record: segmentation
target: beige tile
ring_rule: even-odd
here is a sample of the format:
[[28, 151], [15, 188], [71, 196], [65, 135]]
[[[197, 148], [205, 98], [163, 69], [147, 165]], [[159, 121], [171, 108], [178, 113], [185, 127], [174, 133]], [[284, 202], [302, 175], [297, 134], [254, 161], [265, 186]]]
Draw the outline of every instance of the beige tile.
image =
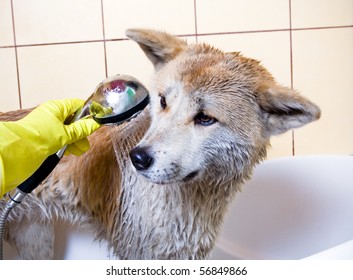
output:
[[244, 56], [253, 58], [261, 61], [262, 65], [268, 69], [280, 84], [290, 87], [290, 41], [289, 32], [271, 32], [253, 33], [243, 34], [223, 35], [203, 36], [199, 36], [198, 41], [208, 43], [228, 52], [235, 51], [240, 51]]
[[[148, 87], [150, 83], [151, 77], [154, 71], [154, 67], [150, 61], [139, 46], [134, 41], [128, 40], [121, 40], [123, 41], [106, 42], [107, 56], [108, 76], [119, 74], [127, 74], [135, 77]], [[195, 43], [196, 41], [195, 37], [181, 37], [186, 39], [188, 43]]]
[[33, 0], [29, 1], [25, 0], [15, 0], [14, 5], [15, 23], [17, 44], [36, 44], [41, 43], [66, 42], [88, 40], [99, 40], [103, 38], [101, 8], [101, 0], [50, 0]]
[[[226, 35], [204, 36], [199, 37], [199, 42], [206, 42], [215, 46], [225, 51], [240, 51], [245, 56], [253, 58], [261, 61], [262, 65], [266, 67], [280, 84], [290, 87], [291, 80], [290, 69], [290, 47], [289, 32], [266, 32], [264, 33], [238, 34], [232, 35]], [[272, 147], [269, 149], [268, 158], [271, 158], [292, 155], [292, 135], [291, 131], [282, 135], [274, 137], [271, 140]]]
[[87, 43], [83, 44], [52, 45], [48, 46], [24, 47], [18, 49], [21, 93], [24, 108], [34, 106], [51, 99], [69, 98], [74, 97], [85, 99], [91, 94], [100, 81], [105, 78], [104, 54], [103, 43]]
[[135, 0], [126, 1], [104, 0], [104, 7], [105, 29], [106, 38], [110, 39], [117, 38], [125, 38], [125, 30], [129, 28], [151, 28], [166, 31], [175, 34], [195, 34], [194, 8], [194, 0], [170, 0], [166, 1], [162, 0], [151, 0], [147, 1]]
[[295, 28], [318, 27], [329, 26], [336, 26], [353, 25], [353, 0], [324, 0], [326, 1], [318, 0], [291, 0], [292, 22], [292, 27]]
[[10, 1], [0, 1], [0, 46], [10, 46], [14, 45], [13, 30], [12, 24], [11, 3]]
[[19, 97], [18, 88], [16, 67], [15, 52], [14, 48], [0, 48], [0, 75], [1, 79], [0, 86], [0, 111], [5, 112], [3, 111], [8, 111], [12, 110], [19, 109]]
[[353, 28], [344, 28], [340, 29], [298, 31], [293, 33], [294, 82], [294, 85], [321, 107], [322, 112], [322, 116], [320, 120], [296, 131], [295, 134], [295, 146], [297, 154], [353, 154], [353, 52]]
[[107, 58], [108, 76], [119, 74], [127, 74], [135, 77], [148, 87], [150, 80], [151, 75], [154, 69], [152, 64], [141, 49], [135, 42], [131, 41], [123, 40], [125, 41], [107, 42], [106, 46], [107, 54]]
[[264, 1], [252, 0], [245, 1], [223, 0], [203, 0], [201, 1], [197, 1], [197, 21], [198, 33], [232, 32], [239, 31], [278, 29], [289, 28], [289, 2], [281, 0], [268, 0]]
[[267, 156], [268, 159], [271, 159], [281, 157], [291, 156], [293, 155], [292, 136], [292, 131], [289, 131], [281, 135], [273, 136], [270, 141], [271, 145], [268, 149]]

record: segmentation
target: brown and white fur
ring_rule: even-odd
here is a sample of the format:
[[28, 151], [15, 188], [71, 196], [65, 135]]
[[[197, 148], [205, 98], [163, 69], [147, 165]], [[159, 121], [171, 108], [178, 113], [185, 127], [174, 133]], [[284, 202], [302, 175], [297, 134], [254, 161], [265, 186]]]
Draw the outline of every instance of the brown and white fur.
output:
[[[257, 60], [246, 58], [237, 52], [225, 53], [206, 44], [188, 44], [183, 40], [165, 33], [149, 30], [129, 29], [126, 36], [138, 43], [154, 65], [155, 72], [150, 89], [150, 104], [140, 116], [128, 123], [117, 127], [102, 127], [90, 137], [91, 149], [81, 157], [65, 156], [50, 176], [11, 213], [7, 226], [6, 240], [18, 249], [21, 257], [27, 259], [50, 259], [53, 255], [53, 225], [58, 219], [81, 224], [90, 224], [95, 230], [97, 239], [107, 241], [119, 259], [200, 259], [207, 258], [214, 245], [229, 204], [245, 180], [250, 178], [254, 166], [265, 158], [270, 137], [304, 125], [319, 118], [321, 109], [294, 91], [277, 84], [271, 75]], [[1, 114], [2, 120], [20, 118], [25, 112]]]

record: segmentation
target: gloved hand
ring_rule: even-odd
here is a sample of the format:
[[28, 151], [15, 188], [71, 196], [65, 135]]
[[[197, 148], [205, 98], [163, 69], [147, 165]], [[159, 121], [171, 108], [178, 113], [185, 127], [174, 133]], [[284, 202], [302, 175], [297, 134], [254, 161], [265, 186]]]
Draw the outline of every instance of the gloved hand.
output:
[[81, 154], [89, 149], [89, 143], [86, 137], [99, 128], [99, 125], [92, 119], [82, 119], [69, 125], [63, 125], [66, 118], [76, 112], [84, 104], [84, 100], [74, 99], [50, 101], [42, 104], [21, 120], [14, 122], [0, 122], [0, 182], [1, 186], [0, 193], [0, 197], [7, 192], [19, 185], [34, 173], [49, 155], [54, 154], [64, 146], [69, 145], [67, 149], [70, 152], [77, 155]]

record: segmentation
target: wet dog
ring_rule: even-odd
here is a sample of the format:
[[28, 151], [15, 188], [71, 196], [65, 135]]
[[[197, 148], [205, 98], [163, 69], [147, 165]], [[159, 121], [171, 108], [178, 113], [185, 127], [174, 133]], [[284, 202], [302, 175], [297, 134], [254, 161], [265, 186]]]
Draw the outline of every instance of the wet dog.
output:
[[[207, 258], [214, 245], [229, 204], [244, 181], [250, 178], [254, 166], [266, 157], [270, 137], [304, 125], [320, 117], [320, 108], [291, 89], [278, 85], [270, 73], [256, 60], [244, 57], [238, 52], [226, 53], [207, 44], [187, 44], [184, 40], [163, 32], [140, 29], [129, 29], [126, 34], [129, 38], [137, 42], [155, 67], [155, 71], [150, 88], [150, 104], [140, 116], [126, 124], [116, 127], [103, 127], [90, 137], [91, 150], [80, 157], [69, 156], [64, 158], [48, 178], [11, 213], [7, 225], [6, 240], [16, 247], [21, 257], [27, 259], [49, 259], [53, 257], [53, 246], [54, 240], [53, 225], [58, 219], [81, 224], [90, 224], [95, 231], [97, 239], [106, 240], [118, 258], [125, 259], [202, 259]], [[2, 115], [2, 119], [16, 119], [26, 113], [17, 112]]]

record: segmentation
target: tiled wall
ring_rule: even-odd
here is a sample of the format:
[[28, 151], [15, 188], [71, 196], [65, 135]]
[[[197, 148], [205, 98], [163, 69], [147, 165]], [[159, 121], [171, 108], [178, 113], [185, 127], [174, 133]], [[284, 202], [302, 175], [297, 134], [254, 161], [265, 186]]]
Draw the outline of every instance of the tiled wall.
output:
[[269, 69], [281, 84], [294, 88], [318, 104], [322, 109], [322, 120], [273, 139], [269, 157], [288, 156], [294, 151], [296, 155], [322, 153], [353, 154], [353, 0], [154, 0], [0, 0], [0, 111], [29, 107], [50, 99], [73, 97], [86, 98], [101, 80], [116, 73], [126, 73], [137, 77], [147, 85], [153, 69], [151, 64], [136, 44], [125, 39], [124, 30], [130, 27], [146, 27], [164, 30], [174, 34], [187, 36], [188, 42], [208, 42], [227, 51], [240, 51], [245, 55], [258, 59]]

